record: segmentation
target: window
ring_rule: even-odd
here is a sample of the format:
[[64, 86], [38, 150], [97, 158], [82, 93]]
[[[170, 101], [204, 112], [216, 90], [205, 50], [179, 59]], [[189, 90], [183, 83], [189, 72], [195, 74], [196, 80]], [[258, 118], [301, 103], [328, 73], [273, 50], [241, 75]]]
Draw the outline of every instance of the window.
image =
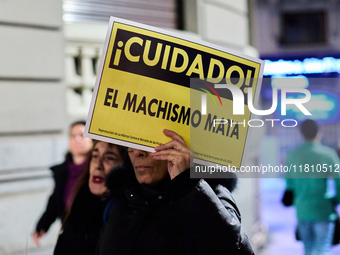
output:
[[326, 44], [326, 15], [324, 11], [316, 11], [318, 12], [288, 13], [283, 13], [281, 16], [281, 45], [303, 45], [322, 44]]

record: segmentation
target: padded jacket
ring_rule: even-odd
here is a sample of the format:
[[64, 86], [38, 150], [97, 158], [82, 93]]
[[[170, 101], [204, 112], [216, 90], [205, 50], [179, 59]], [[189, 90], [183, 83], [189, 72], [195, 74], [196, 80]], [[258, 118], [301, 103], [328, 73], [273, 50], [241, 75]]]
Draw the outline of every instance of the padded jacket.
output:
[[54, 255], [93, 255], [95, 252], [97, 243], [103, 223], [103, 214], [107, 201], [108, 200], [103, 201], [97, 196], [94, 195], [90, 192], [87, 181], [81, 188], [77, 194], [72, 205], [70, 212], [64, 223], [63, 228], [58, 238], [56, 246], [54, 251]]
[[160, 254], [164, 255], [195, 254], [221, 254], [225, 255], [254, 254], [247, 237], [242, 229], [240, 213], [230, 192], [226, 187], [214, 179], [210, 186], [204, 179], [190, 179], [190, 172], [186, 170], [172, 180], [168, 179], [154, 187], [136, 183], [127, 186], [124, 190], [124, 195], [119, 198], [103, 230], [97, 246], [96, 255], [102, 255], [113, 254], [117, 255], [140, 254]]

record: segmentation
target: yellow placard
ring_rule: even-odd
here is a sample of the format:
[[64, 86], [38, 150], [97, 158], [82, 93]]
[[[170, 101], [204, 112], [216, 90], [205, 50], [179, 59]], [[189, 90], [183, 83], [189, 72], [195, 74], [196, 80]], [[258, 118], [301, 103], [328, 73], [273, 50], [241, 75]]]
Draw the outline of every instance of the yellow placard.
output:
[[[195, 153], [195, 159], [202, 162], [232, 165], [239, 168], [242, 162], [248, 129], [247, 125], [242, 125], [243, 121], [247, 122], [250, 118], [248, 107], [244, 107], [244, 115], [233, 115], [233, 98], [227, 95], [220, 97], [216, 90], [212, 89], [214, 83], [220, 83], [224, 81], [235, 86], [246, 96], [248, 88], [253, 87], [253, 101], [258, 89], [257, 78], [261, 78], [263, 65], [261, 60], [241, 55], [204, 42], [188, 39], [181, 35], [121, 19], [111, 17], [108, 32], [94, 91], [86, 127], [85, 135], [92, 138], [122, 145], [150, 151], [156, 146], [171, 141], [162, 133], [163, 129], [173, 130], [182, 136]], [[207, 111], [203, 112], [201, 99], [203, 94], [208, 95], [205, 106]]]

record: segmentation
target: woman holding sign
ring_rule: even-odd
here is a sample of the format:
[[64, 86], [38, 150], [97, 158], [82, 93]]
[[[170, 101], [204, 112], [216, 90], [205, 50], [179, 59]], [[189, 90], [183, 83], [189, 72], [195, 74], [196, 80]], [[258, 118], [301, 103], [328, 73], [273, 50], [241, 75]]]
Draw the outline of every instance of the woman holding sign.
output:
[[[227, 182], [223, 186], [214, 180], [214, 185], [209, 185], [205, 180], [190, 179], [191, 151], [181, 136], [169, 130], [164, 130], [164, 134], [173, 140], [155, 148], [156, 152], [152, 153], [131, 148], [127, 149], [133, 167], [135, 178], [131, 179], [124, 191], [120, 200], [116, 200], [108, 210], [110, 214], [99, 241], [96, 254], [100, 255], [113, 254], [231, 254], [254, 254], [246, 236], [241, 228], [239, 212], [229, 191], [225, 186], [232, 190], [235, 179], [223, 180]], [[117, 177], [112, 179], [117, 181]], [[112, 189], [114, 193], [114, 184]]]

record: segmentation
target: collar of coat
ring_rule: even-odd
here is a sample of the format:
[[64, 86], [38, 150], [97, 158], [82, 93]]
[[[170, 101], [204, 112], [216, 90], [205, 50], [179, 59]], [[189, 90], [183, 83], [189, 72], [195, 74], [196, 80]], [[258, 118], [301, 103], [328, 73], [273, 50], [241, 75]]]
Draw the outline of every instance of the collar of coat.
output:
[[[106, 179], [106, 185], [111, 192], [112, 195], [118, 194], [122, 194], [127, 187], [139, 185], [135, 177], [134, 170], [130, 167], [123, 166], [117, 167], [112, 169], [108, 175]], [[230, 173], [230, 178], [219, 179], [215, 178], [208, 178], [204, 180], [214, 189], [219, 185], [221, 185], [228, 189], [231, 193], [235, 190], [237, 186], [237, 177], [235, 173]], [[188, 168], [186, 171], [190, 171]], [[170, 178], [167, 180], [170, 181]]]

